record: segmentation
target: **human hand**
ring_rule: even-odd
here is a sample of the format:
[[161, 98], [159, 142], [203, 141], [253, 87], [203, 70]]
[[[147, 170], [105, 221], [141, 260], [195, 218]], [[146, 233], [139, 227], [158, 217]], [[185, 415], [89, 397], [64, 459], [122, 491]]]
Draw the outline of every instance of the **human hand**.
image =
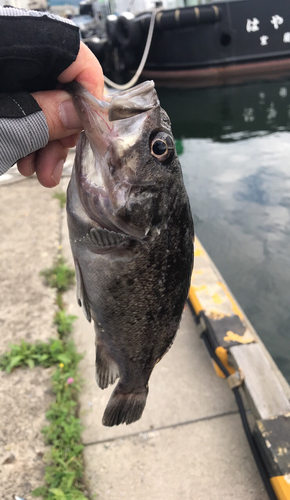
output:
[[[35, 172], [40, 183], [46, 187], [54, 187], [59, 183], [63, 169], [63, 165], [69, 149], [75, 146], [80, 132], [82, 128], [71, 97], [68, 93], [62, 90], [46, 91], [36, 92], [32, 94], [44, 113], [46, 118], [49, 130], [49, 142], [45, 147], [19, 160], [17, 164], [19, 172], [25, 176], [30, 176]], [[81, 41], [79, 53], [75, 61], [64, 71], [58, 77], [59, 82], [63, 84], [76, 80], [86, 88], [98, 99], [102, 99], [104, 83], [103, 75], [101, 67], [95, 56], [85, 44]]]

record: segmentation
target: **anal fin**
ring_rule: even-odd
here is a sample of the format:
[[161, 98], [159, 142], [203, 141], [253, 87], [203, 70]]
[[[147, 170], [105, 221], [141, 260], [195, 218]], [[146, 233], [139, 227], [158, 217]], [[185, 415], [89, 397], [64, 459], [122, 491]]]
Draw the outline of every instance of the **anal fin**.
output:
[[116, 364], [111, 357], [105, 344], [98, 340], [97, 339], [96, 346], [96, 379], [98, 386], [102, 389], [108, 388], [108, 385], [113, 384], [119, 376], [119, 372], [118, 368]]

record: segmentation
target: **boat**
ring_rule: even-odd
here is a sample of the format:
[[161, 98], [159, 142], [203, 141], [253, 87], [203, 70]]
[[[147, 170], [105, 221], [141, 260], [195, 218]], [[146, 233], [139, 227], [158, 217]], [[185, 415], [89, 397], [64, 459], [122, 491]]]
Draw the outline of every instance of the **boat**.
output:
[[288, 2], [283, 0], [230, 0], [196, 5], [197, 0], [164, 0], [153, 4], [151, 0], [130, 0], [128, 5], [122, 0], [116, 0], [115, 6], [83, 0], [80, 5], [80, 13], [90, 14], [103, 20], [105, 35], [101, 37], [97, 34], [89, 37], [83, 37], [85, 42], [99, 59], [106, 76], [118, 82], [123, 82], [135, 73], [139, 67], [142, 79], [154, 79], [157, 85], [173, 87], [199, 87], [243, 83], [254, 80], [284, 78], [290, 74], [290, 14]]

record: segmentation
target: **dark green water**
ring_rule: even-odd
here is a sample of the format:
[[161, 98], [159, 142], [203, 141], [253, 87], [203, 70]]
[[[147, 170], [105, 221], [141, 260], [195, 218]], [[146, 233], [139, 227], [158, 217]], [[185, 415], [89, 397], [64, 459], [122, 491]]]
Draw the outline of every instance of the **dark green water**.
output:
[[290, 81], [210, 89], [177, 91], [158, 89], [159, 99], [171, 118], [175, 139], [182, 139], [180, 158], [194, 217], [196, 233], [208, 252], [283, 373], [290, 383]]

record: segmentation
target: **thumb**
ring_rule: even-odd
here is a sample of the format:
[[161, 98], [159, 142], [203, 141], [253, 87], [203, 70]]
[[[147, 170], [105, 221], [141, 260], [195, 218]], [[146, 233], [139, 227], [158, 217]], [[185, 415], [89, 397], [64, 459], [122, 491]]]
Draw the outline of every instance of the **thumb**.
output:
[[31, 93], [39, 105], [45, 115], [49, 131], [49, 141], [65, 138], [81, 131], [82, 130], [82, 126], [77, 114], [75, 108], [72, 98], [67, 92], [60, 90], [54, 90], [50, 91]]
[[99, 99], [102, 99], [104, 88], [104, 79], [102, 69], [97, 59], [87, 46], [82, 42], [80, 42], [80, 47], [78, 55], [75, 61], [64, 71], [57, 77], [60, 83], [67, 83], [75, 80], [80, 83], [93, 95]]

